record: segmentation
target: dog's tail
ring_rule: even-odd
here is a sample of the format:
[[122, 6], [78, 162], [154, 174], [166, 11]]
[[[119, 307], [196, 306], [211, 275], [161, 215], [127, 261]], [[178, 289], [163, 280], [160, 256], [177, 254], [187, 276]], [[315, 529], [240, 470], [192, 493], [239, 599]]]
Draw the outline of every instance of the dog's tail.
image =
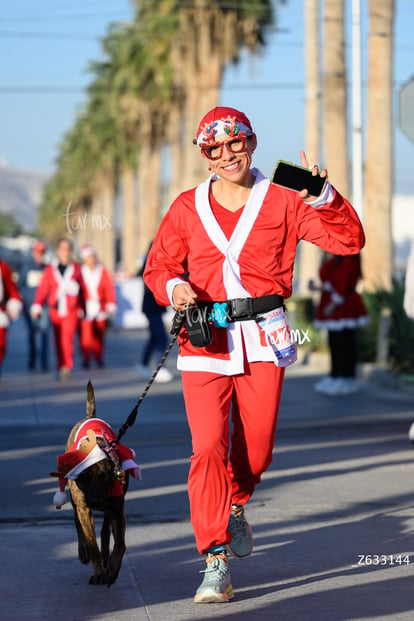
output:
[[87, 390], [86, 413], [86, 417], [87, 419], [96, 417], [96, 408], [94, 392], [93, 386], [90, 380], [89, 379], [87, 386]]

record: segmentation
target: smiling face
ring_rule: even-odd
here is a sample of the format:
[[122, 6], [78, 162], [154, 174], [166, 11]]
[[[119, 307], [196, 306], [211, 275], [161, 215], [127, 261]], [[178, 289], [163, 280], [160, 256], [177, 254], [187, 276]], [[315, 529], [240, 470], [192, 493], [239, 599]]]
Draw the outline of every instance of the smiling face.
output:
[[[222, 134], [215, 137], [214, 145], [209, 145], [207, 150], [202, 148], [202, 154], [208, 163], [211, 170], [215, 173], [222, 179], [240, 185], [248, 185], [250, 182], [250, 170], [253, 153], [257, 145], [256, 135], [253, 134], [244, 140], [230, 139], [227, 134]], [[210, 159], [212, 155], [215, 159]]]

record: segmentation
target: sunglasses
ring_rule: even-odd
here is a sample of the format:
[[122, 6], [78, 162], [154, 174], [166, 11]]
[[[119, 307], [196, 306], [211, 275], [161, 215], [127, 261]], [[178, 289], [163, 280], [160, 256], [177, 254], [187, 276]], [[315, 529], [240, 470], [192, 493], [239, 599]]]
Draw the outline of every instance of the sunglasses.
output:
[[213, 145], [209, 145], [201, 144], [200, 146], [202, 154], [206, 156], [210, 160], [217, 160], [221, 158], [223, 154], [224, 150], [224, 146], [233, 153], [235, 154], [244, 152], [246, 149], [246, 142], [247, 138], [244, 133], [240, 132], [237, 138], [233, 138], [227, 141], [215, 143]]

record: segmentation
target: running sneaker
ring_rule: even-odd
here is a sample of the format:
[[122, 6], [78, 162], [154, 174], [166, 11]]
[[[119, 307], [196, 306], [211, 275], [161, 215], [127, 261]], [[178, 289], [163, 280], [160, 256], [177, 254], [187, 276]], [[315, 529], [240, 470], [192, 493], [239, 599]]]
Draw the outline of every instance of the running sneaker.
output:
[[225, 552], [214, 554], [209, 552], [206, 557], [207, 568], [200, 573], [204, 572], [204, 578], [201, 584], [197, 590], [194, 599], [194, 603], [225, 603], [235, 596], [231, 582], [230, 572], [228, 566], [228, 558]]
[[252, 553], [253, 547], [253, 537], [251, 528], [244, 514], [244, 507], [241, 505], [232, 505], [228, 526], [232, 539], [228, 545], [228, 549], [232, 555], [238, 558], [243, 558], [248, 556]]
[[335, 378], [331, 377], [332, 376], [327, 376], [322, 379], [315, 384], [314, 387], [315, 392], [322, 393], [324, 393], [332, 387], [335, 383]]

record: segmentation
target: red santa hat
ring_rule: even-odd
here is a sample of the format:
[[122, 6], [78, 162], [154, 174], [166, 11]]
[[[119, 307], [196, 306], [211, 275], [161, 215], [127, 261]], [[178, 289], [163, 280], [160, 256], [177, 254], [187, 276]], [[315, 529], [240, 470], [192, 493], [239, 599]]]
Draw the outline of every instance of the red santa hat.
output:
[[40, 254], [44, 254], [46, 251], [46, 245], [44, 242], [40, 241], [36, 241], [33, 245], [32, 248], [32, 252], [34, 252]]
[[[79, 474], [94, 464], [108, 458], [108, 454], [97, 444], [97, 438], [101, 438], [109, 443], [116, 440], [116, 435], [108, 423], [98, 418], [92, 418], [86, 420], [80, 427], [77, 432], [73, 443], [67, 452], [58, 456], [57, 461], [57, 472], [50, 472], [51, 476], [58, 477], [60, 491], [55, 493], [53, 501], [59, 510], [68, 500], [65, 490], [68, 479], [76, 480]], [[141, 470], [134, 460], [135, 452], [119, 442], [116, 447], [122, 470], [127, 471], [135, 478], [141, 479]], [[121, 493], [123, 487], [117, 486], [116, 491], [109, 495], [117, 495]]]
[[92, 255], [97, 256], [96, 250], [90, 245], [84, 245], [80, 248], [79, 252], [80, 258], [83, 259], [87, 258], [87, 257]]
[[215, 141], [215, 137], [223, 134], [227, 134], [231, 137], [235, 137], [242, 132], [247, 136], [251, 136], [253, 132], [252, 126], [247, 116], [242, 112], [234, 108], [228, 107], [220, 106], [214, 108], [207, 113], [201, 120], [197, 131], [197, 135], [195, 141], [198, 145], [204, 144], [208, 144]]

